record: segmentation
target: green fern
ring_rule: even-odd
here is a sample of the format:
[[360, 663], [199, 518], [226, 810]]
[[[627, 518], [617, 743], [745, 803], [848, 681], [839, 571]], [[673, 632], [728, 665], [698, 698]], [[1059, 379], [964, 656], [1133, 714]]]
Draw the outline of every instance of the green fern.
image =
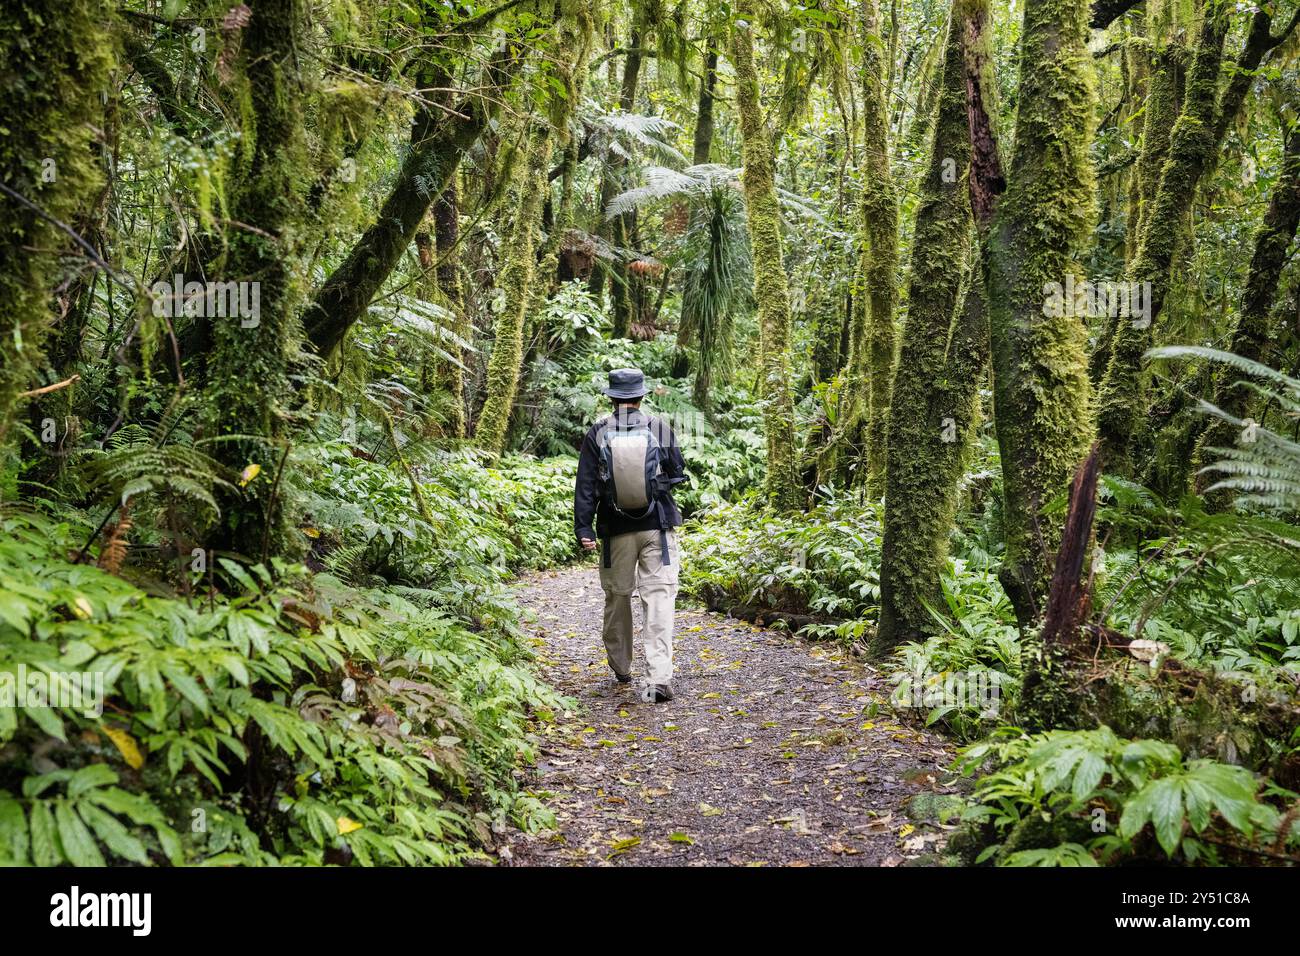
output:
[[[1206, 491], [1224, 490], [1235, 493], [1238, 504], [1282, 511], [1300, 510], [1300, 444], [1275, 431], [1249, 420], [1238, 418], [1202, 399], [1197, 401], [1201, 412], [1241, 428], [1241, 439], [1235, 447], [1215, 447], [1208, 449], [1221, 457], [1201, 471], [1224, 476]], [[1287, 420], [1300, 422], [1300, 381], [1261, 363], [1219, 350], [1193, 346], [1175, 346], [1150, 350], [1146, 357], [1154, 359], [1201, 359], [1226, 365], [1258, 380], [1240, 383], [1261, 395], [1267, 403], [1276, 405]]]

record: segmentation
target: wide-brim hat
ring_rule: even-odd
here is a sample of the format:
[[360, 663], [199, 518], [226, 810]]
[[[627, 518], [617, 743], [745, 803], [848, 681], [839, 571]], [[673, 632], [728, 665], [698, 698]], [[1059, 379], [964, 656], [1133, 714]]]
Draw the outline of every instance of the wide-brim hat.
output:
[[648, 393], [643, 374], [639, 369], [634, 368], [614, 369], [609, 374], [609, 385], [601, 390], [607, 396], [618, 399], [631, 399], [641, 397]]

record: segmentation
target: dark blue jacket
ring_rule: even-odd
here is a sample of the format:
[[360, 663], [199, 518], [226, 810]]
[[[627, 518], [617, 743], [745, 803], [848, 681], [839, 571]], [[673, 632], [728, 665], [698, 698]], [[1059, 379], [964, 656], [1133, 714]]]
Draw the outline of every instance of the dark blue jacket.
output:
[[[599, 456], [598, 439], [601, 428], [613, 418], [612, 414], [596, 422], [584, 437], [580, 452], [574, 499], [575, 531], [577, 538], [595, 540], [599, 537], [611, 537], [632, 532], [676, 527], [682, 524], [681, 514], [670, 492], [665, 492], [660, 499], [661, 506], [642, 519], [631, 519], [619, 514], [600, 499], [598, 486]], [[670, 478], [685, 475], [685, 463], [674, 431], [667, 422], [629, 406], [619, 406], [620, 421], [626, 425], [647, 424], [665, 452], [663, 470]]]

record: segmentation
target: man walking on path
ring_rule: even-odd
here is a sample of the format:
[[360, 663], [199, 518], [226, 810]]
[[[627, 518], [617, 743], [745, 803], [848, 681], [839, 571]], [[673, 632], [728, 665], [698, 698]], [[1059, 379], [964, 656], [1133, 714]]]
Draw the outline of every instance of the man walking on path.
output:
[[685, 479], [684, 462], [675, 434], [669, 424], [640, 411], [641, 399], [647, 392], [642, 371], [628, 368], [611, 371], [604, 393], [614, 401], [614, 411], [594, 424], [582, 441], [575, 490], [575, 533], [585, 550], [601, 549], [600, 579], [605, 596], [602, 634], [610, 666], [620, 684], [632, 680], [633, 642], [632, 595], [638, 593], [643, 613], [642, 643], [648, 671], [643, 700], [658, 703], [672, 699], [674, 610], [679, 578], [679, 556], [676, 530], [683, 522], [670, 488]]

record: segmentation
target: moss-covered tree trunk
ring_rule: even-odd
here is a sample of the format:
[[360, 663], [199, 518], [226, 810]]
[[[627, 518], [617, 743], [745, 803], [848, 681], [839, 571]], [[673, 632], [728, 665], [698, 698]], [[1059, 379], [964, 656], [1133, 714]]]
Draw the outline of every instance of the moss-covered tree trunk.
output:
[[[611, 304], [613, 338], [625, 338], [629, 335], [638, 297], [639, 276], [626, 269], [619, 269], [607, 261], [597, 261], [588, 287], [598, 299], [608, 279]], [[604, 209], [626, 185], [626, 159], [621, 155], [611, 153], [607, 160], [601, 183], [599, 208], [597, 212], [597, 232], [619, 248], [627, 248], [636, 213], [632, 212], [605, 220]], [[629, 29], [628, 45], [624, 54], [624, 66], [619, 86], [619, 108], [626, 113], [635, 109], [644, 56], [643, 44], [647, 35], [649, 10], [638, 4]]]
[[[1129, 217], [1126, 230], [1125, 271], [1131, 270], [1136, 260], [1164, 165], [1167, 159], [1171, 133], [1179, 112], [1185, 69], [1186, 49], [1180, 42], [1172, 41], [1155, 54], [1147, 50], [1145, 40], [1133, 40], [1129, 43], [1139, 51], [1132, 58], [1136, 64], [1153, 58], [1154, 67], [1146, 82], [1147, 93], [1143, 101], [1142, 134], [1138, 156], [1130, 173]], [[1111, 344], [1119, 324], [1129, 318], [1117, 315], [1109, 317], [1090, 360], [1090, 377], [1094, 384], [1100, 385], [1109, 364]]]
[[475, 445], [497, 456], [503, 451], [522, 364], [525, 319], [535, 267], [536, 235], [549, 163], [551, 132], [548, 125], [532, 121], [528, 135], [527, 158], [520, 175], [521, 179], [514, 218], [500, 281], [505, 296], [503, 308], [494, 326], [492, 349], [486, 372], [486, 397], [475, 427]]
[[731, 31], [731, 47], [736, 79], [736, 100], [742, 138], [744, 170], [743, 185], [747, 208], [761, 343], [761, 387], [768, 454], [766, 488], [768, 499], [780, 510], [794, 510], [803, 503], [796, 454], [790, 351], [791, 313], [787, 279], [784, 266], [779, 202], [775, 182], [776, 137], [762, 115], [753, 39], [755, 12], [752, 0], [743, 0], [736, 8], [738, 19]]
[[[416, 233], [414, 242], [423, 275], [415, 287], [424, 300], [447, 309], [452, 316], [449, 332], [459, 340], [468, 342], [471, 335], [459, 272], [459, 201], [458, 176], [454, 173], [446, 187], [433, 204], [430, 211], [432, 231], [426, 228]], [[464, 352], [457, 342], [444, 339], [438, 347], [447, 354], [429, 357], [421, 369], [421, 391], [433, 410], [426, 423], [426, 434], [464, 438], [467, 426], [464, 399]]]
[[53, 293], [63, 252], [83, 253], [67, 230], [91, 206], [102, 179], [92, 148], [104, 108], [100, 100], [116, 58], [110, 32], [115, 8], [99, 0], [14, 0], [0, 20], [0, 86], [4, 91], [4, 109], [0, 117], [0, 254], [0, 412], [0, 447], [5, 443], [18, 399], [42, 365], [42, 345], [55, 320]]
[[509, 49], [490, 61], [480, 86], [457, 100], [446, 114], [437, 110], [438, 120], [418, 123], [408, 155], [373, 224], [361, 235], [345, 259], [319, 288], [304, 318], [309, 341], [319, 354], [327, 355], [337, 347], [353, 323], [359, 319], [414, 239], [433, 201], [445, 188], [467, 150], [477, 141], [496, 112], [499, 99], [522, 61]]
[[306, 111], [306, 80], [299, 72], [306, 13], [302, 0], [256, 0], [240, 45], [241, 67], [233, 84], [247, 84], [246, 94], [252, 104], [243, 138], [253, 146], [231, 200], [231, 217], [242, 226], [231, 227], [226, 255], [215, 264], [220, 280], [252, 283], [257, 293], [258, 315], [209, 319], [212, 347], [207, 368], [209, 431], [214, 437], [239, 436], [213, 444], [216, 456], [237, 472], [252, 464], [260, 467], [261, 476], [248, 481], [242, 495], [224, 497], [222, 523], [212, 543], [256, 561], [284, 544], [283, 510], [276, 479], [292, 396], [289, 369], [302, 334], [297, 315], [302, 296], [299, 258], [309, 167], [303, 122]]
[[[486, 396], [475, 427], [475, 444], [496, 457], [504, 451], [524, 356], [524, 335], [536, 268], [536, 241], [544, 194], [548, 191], [551, 148], [557, 130], [567, 132], [568, 117], [575, 105], [571, 81], [560, 95], [550, 98], [550, 116], [525, 118], [527, 143], [514, 216], [500, 281], [506, 299], [495, 325], [492, 350], [486, 372]], [[556, 55], [566, 76], [572, 80], [576, 64], [585, 62], [591, 27], [590, 18], [564, 16], [558, 24], [559, 39]]]
[[1015, 143], [1006, 190], [998, 203], [986, 245], [986, 272], [997, 430], [1003, 475], [1006, 552], [1000, 577], [1022, 623], [1039, 615], [1060, 535], [1059, 522], [1044, 513], [1049, 503], [1067, 490], [1075, 468], [1087, 452], [1093, 433], [1084, 324], [1073, 315], [1044, 314], [1044, 297], [1047, 283], [1062, 283], [1075, 266], [1075, 253], [1087, 233], [1093, 206], [1093, 170], [1089, 155], [1094, 123], [1093, 65], [1087, 48], [1089, 8], [1083, 0], [1027, 0], [1022, 31]]
[[1180, 42], [1170, 42], [1156, 55], [1156, 64], [1149, 83], [1143, 119], [1142, 147], [1135, 169], [1138, 186], [1137, 221], [1131, 224], [1135, 237], [1135, 257], [1157, 192], [1162, 172], [1168, 157], [1172, 131], [1177, 119], [1183, 91], [1186, 51]]
[[[1194, 476], [1187, 466], [1192, 462], [1192, 472], [1198, 467], [1197, 440], [1206, 421], [1191, 410], [1192, 394], [1206, 394], [1215, 381], [1214, 369], [1206, 367], [1197, 372], [1195, 382], [1160, 404], [1158, 414], [1137, 415], [1123, 455], [1119, 455], [1113, 467], [1125, 469], [1140, 448], [1146, 460], [1139, 476], [1142, 483], [1173, 503], [1187, 491]], [[1272, 13], [1264, 6], [1255, 10], [1241, 50], [1217, 98], [1209, 161], [1200, 175], [1200, 182], [1210, 182], [1223, 154], [1227, 133], [1240, 118], [1259, 67], [1300, 27], [1300, 11], [1294, 13], [1276, 34], [1272, 30]], [[1174, 281], [1191, 258], [1192, 207], [1191, 203], [1174, 239], [1170, 293], [1189, 284]], [[1188, 59], [1185, 50], [1177, 54], [1180, 66]], [[1199, 302], [1193, 294], [1189, 306], [1196, 308]], [[1182, 83], [1180, 79], [1178, 98], [1182, 98]], [[1094, 357], [1094, 369], [1102, 355]]]
[[1228, 23], [1227, 13], [1214, 4], [1206, 11], [1191, 67], [1188, 72], [1183, 107], [1170, 134], [1168, 155], [1148, 211], [1143, 217], [1137, 256], [1127, 275], [1130, 281], [1149, 285], [1144, 312], [1115, 323], [1109, 346], [1108, 364], [1099, 391], [1099, 424], [1105, 464], [1108, 470], [1123, 473], [1130, 471], [1131, 442], [1142, 407], [1142, 356], [1152, 341], [1151, 327], [1159, 316], [1170, 289], [1171, 269], [1182, 228], [1194, 200], [1196, 188], [1219, 146], [1215, 132], [1222, 54]]
[[865, 375], [867, 392], [866, 432], [865, 436], [867, 489], [872, 494], [883, 492], [886, 463], [886, 441], [896, 341], [895, 314], [895, 288], [898, 253], [898, 195], [890, 165], [889, 117], [885, 91], [887, 69], [880, 49], [880, 18], [878, 0], [862, 0], [863, 60], [864, 187], [861, 206], [865, 258], [864, 293], [867, 316], [864, 362], [850, 363], [850, 388], [857, 387], [853, 374]]
[[[437, 287], [444, 306], [453, 312], [454, 318], [452, 332], [461, 342], [469, 343], [472, 337], [472, 328], [465, 304], [459, 265], [459, 223], [460, 207], [457, 177], [454, 172], [446, 187], [433, 205], [432, 214], [434, 227], [433, 244], [437, 256], [436, 271]], [[440, 371], [440, 381], [448, 392], [449, 406], [448, 432], [456, 437], [464, 438], [467, 433], [465, 399], [464, 350], [458, 343], [448, 349], [459, 362], [443, 362]]]
[[[715, 131], [714, 110], [717, 69], [719, 55], [716, 41], [711, 33], [706, 39], [706, 46], [701, 66], [703, 71], [696, 105], [696, 121], [693, 133], [692, 165], [707, 164], [710, 160]], [[671, 372], [674, 377], [683, 378], [689, 373], [690, 365], [688, 349], [693, 337], [692, 323], [683, 319], [679, 324]], [[694, 398], [699, 407], [707, 407], [710, 387], [709, 375], [697, 375], [693, 388]]]
[[703, 60], [703, 70], [697, 102], [696, 121], [693, 137], [692, 161], [694, 165], [709, 164], [715, 129], [714, 114], [715, 91], [717, 79], [718, 52], [714, 38], [711, 36], [706, 39], [706, 47]]
[[[987, 331], [977, 265], [969, 270], [972, 218], [968, 181], [971, 156], [964, 49], [965, 13], [956, 2], [950, 17], [941, 69], [938, 113], [915, 226], [908, 304], [893, 385], [893, 413], [889, 419], [881, 577], [881, 608], [875, 650], [882, 654], [905, 641], [922, 641], [939, 629], [934, 617], [945, 609], [940, 582], [955, 516], [961, 467], [978, 409], [978, 380], [987, 363]], [[962, 306], [963, 274], [975, 277]], [[980, 8], [987, 19], [987, 0], [970, 0], [968, 6]]]
[[567, 30], [564, 49], [573, 51], [559, 60], [554, 67], [563, 90], [562, 96], [552, 100], [552, 113], [555, 124], [553, 135], [556, 145], [562, 152], [561, 163], [548, 174], [548, 183], [544, 192], [544, 205], [551, 205], [551, 191], [549, 181], [558, 175], [560, 185], [558, 202], [553, 204], [554, 213], [550, 217], [547, 236], [538, 254], [538, 272], [545, 280], [535, 284], [533, 311], [539, 313], [547, 298], [556, 289], [561, 243], [572, 222], [574, 203], [574, 182], [580, 160], [581, 144], [570, 134], [568, 117], [583, 100], [588, 70], [587, 66], [594, 34], [594, 20], [589, 9], [578, 5], [571, 22], [566, 20], [562, 29]]
[[[1130, 35], [1128, 26], [1124, 26], [1125, 44], [1122, 61], [1126, 87], [1126, 95], [1117, 122], [1120, 126], [1136, 127], [1143, 118], [1152, 84], [1152, 54], [1144, 26], [1138, 24]], [[1137, 170], [1146, 144], [1145, 133], [1137, 147], [1138, 153], [1134, 162], [1123, 174], [1125, 213], [1124, 247], [1125, 267], [1135, 259], [1137, 249], [1138, 227], [1144, 198], [1141, 193], [1141, 178]], [[1104, 362], [1097, 362], [1095, 358], [1105, 350], [1099, 347], [1094, 351], [1093, 378], [1094, 384], [1098, 383], [1105, 369]]]
[[[1273, 188], [1263, 221], [1257, 233], [1239, 314], [1227, 350], [1253, 361], [1268, 361], [1270, 315], [1290, 245], [1300, 225], [1300, 126], [1290, 132], [1282, 159], [1280, 175]], [[1193, 462], [1196, 470], [1214, 460], [1213, 447], [1232, 447], [1240, 438], [1240, 429], [1223, 419], [1203, 419], [1205, 426], [1199, 437]], [[1249, 409], [1250, 392], [1239, 383], [1232, 370], [1221, 370], [1215, 379], [1212, 403], [1237, 419], [1244, 419]], [[1207, 506], [1220, 510], [1229, 502], [1226, 495], [1216, 493], [1207, 498]], [[1198, 476], [1202, 489], [1207, 482], [1203, 476]]]

